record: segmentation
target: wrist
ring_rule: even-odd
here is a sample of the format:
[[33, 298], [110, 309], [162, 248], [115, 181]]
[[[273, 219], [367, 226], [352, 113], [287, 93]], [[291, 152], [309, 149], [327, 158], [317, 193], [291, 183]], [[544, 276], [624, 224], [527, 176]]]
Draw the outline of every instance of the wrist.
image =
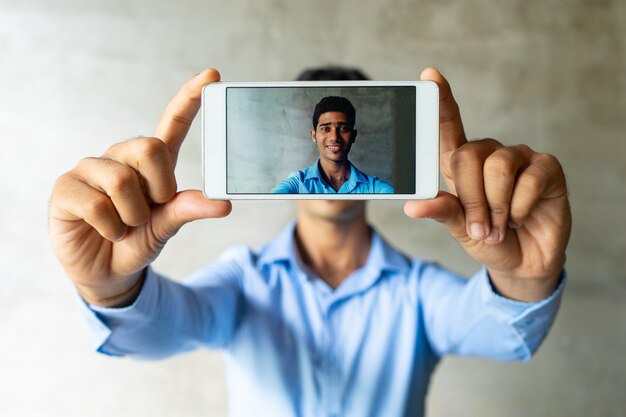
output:
[[113, 308], [120, 308], [129, 306], [135, 301], [140, 292], [148, 270], [145, 267], [144, 269], [122, 280], [117, 280], [114, 283], [103, 288], [98, 286], [98, 288], [75, 284], [77, 290], [81, 296], [88, 304], [100, 307]]
[[535, 302], [540, 301], [550, 296], [556, 289], [559, 283], [559, 280], [562, 274], [562, 269], [559, 273], [551, 274], [545, 277], [537, 278], [533, 278], [519, 277], [504, 273], [487, 269], [489, 279], [494, 290], [498, 294], [506, 298], [517, 301], [526, 302]]

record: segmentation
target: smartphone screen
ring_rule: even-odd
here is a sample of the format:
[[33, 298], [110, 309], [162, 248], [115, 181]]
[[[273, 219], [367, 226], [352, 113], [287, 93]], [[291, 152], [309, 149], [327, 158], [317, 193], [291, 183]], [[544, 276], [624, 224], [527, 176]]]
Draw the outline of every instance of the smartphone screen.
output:
[[338, 83], [309, 82], [305, 83], [219, 83], [206, 86], [203, 95], [203, 130], [205, 195], [215, 198], [364, 198], [431, 198], [436, 192], [438, 181], [438, 114], [436, 86], [432, 83], [412, 82], [360, 82]]
[[[230, 87], [226, 89], [226, 166], [228, 194], [356, 193], [369, 194], [415, 194], [415, 86], [373, 87]], [[345, 181], [333, 181], [332, 176], [341, 172], [345, 175], [347, 167], [350, 175]], [[335, 172], [337, 167], [345, 167], [343, 171]]]

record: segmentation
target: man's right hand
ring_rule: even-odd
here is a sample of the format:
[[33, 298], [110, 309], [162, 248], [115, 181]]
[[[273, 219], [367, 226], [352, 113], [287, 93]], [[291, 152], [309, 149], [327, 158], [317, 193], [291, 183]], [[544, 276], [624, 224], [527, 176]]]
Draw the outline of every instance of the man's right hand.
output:
[[223, 217], [230, 213], [231, 205], [229, 201], [213, 201], [206, 199], [199, 190], [177, 191], [174, 171], [179, 149], [201, 104], [201, 90], [204, 85], [218, 81], [220, 77], [216, 70], [208, 69], [187, 81], [166, 108], [153, 137], [140, 137], [113, 145], [100, 158], [85, 158], [72, 170], [64, 174], [57, 180], [50, 199], [49, 220], [50, 237], [56, 256], [84, 299], [94, 305], [113, 307], [128, 305], [138, 294], [145, 268], [157, 257], [166, 242], [186, 223], [197, 219]]

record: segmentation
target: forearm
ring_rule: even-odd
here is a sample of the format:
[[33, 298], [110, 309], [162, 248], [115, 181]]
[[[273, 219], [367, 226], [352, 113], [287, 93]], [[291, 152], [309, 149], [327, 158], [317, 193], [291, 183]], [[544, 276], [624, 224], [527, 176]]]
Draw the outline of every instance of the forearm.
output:
[[548, 296], [537, 302], [529, 302], [517, 301], [498, 293], [486, 270], [481, 271], [468, 281], [433, 267], [425, 269], [422, 289], [428, 334], [435, 350], [439, 355], [450, 354], [480, 356], [500, 360], [528, 360], [532, 355], [548, 332], [557, 313], [563, 288], [563, 281]]
[[145, 277], [137, 295], [131, 304], [121, 307], [105, 307], [83, 303], [83, 311], [93, 337], [95, 347], [99, 352], [115, 356], [130, 356], [147, 359], [155, 359], [190, 350], [202, 345], [219, 348], [229, 342], [235, 327], [239, 298], [239, 289], [234, 278], [238, 271], [227, 263], [216, 263], [199, 270], [186, 284], [170, 280], [157, 274], [150, 268], [146, 268]]

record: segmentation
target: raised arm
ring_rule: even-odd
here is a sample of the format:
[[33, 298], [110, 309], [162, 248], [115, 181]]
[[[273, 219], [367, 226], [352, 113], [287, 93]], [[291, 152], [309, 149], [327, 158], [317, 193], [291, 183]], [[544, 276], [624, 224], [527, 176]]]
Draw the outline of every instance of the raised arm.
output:
[[564, 173], [557, 159], [549, 154], [535, 152], [526, 145], [506, 146], [494, 139], [467, 141], [458, 106], [447, 81], [436, 69], [428, 68], [422, 72], [422, 79], [435, 81], [440, 88], [440, 166], [447, 185], [447, 192], [442, 191], [435, 199], [426, 201], [408, 201], [404, 210], [409, 216], [419, 218], [432, 218], [443, 224], [469, 255], [486, 267], [492, 284], [500, 295], [513, 300], [532, 302], [546, 298], [555, 290], [565, 262], [565, 251], [571, 231], [571, 216]]
[[50, 199], [49, 216], [49, 234], [56, 256], [84, 299], [94, 306], [119, 307], [132, 303], [141, 288], [147, 266], [156, 258], [167, 241], [187, 222], [204, 218], [222, 217], [228, 215], [231, 209], [230, 202], [207, 200], [198, 189], [178, 192], [174, 172], [179, 149], [199, 108], [202, 86], [220, 80], [217, 70], [208, 69], [188, 80], [166, 108], [153, 137], [139, 137], [113, 145], [100, 157], [82, 159], [75, 168], [61, 176], [56, 182]]

